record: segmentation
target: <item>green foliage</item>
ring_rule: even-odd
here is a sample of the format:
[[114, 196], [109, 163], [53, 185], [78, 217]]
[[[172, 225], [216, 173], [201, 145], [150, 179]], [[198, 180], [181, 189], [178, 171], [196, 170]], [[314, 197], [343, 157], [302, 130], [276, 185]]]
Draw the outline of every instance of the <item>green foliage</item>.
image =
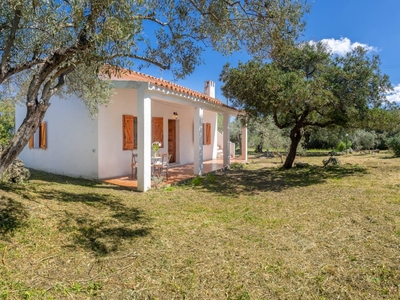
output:
[[214, 174], [210, 173], [207, 173], [206, 177], [205, 178], [206, 181], [210, 183], [215, 183], [217, 178]]
[[218, 132], [222, 133], [223, 131], [223, 116], [220, 114], [218, 114], [217, 123], [217, 128]]
[[10, 140], [13, 135], [14, 129], [15, 118], [15, 114], [14, 103], [9, 100], [0, 101], [0, 146], [6, 146]]
[[382, 75], [379, 68], [380, 62], [378, 56], [368, 56], [366, 50], [360, 47], [355, 49], [344, 57], [332, 56], [322, 44], [303, 43], [296, 46], [289, 45], [281, 49], [281, 53], [275, 56], [272, 62], [266, 64], [255, 60], [240, 64], [235, 68], [227, 64], [219, 77], [224, 84], [222, 88], [224, 94], [235, 106], [245, 110], [251, 118], [261, 118], [272, 117], [277, 127], [290, 129], [291, 146], [284, 167], [291, 167], [295, 157], [295, 151], [305, 129], [309, 127], [326, 127], [335, 125], [343, 127], [358, 126], [364, 121], [371, 109], [380, 107], [386, 102], [386, 93], [392, 88], [387, 75]]
[[245, 169], [245, 164], [241, 163], [235, 163], [237, 162], [233, 163], [230, 166], [231, 169], [234, 170], [241, 170]]
[[346, 150], [347, 148], [347, 146], [345, 142], [341, 141], [340, 141], [338, 145], [336, 146], [336, 150], [340, 152], [342, 152]]
[[306, 129], [304, 145], [307, 149], [331, 149], [336, 147], [339, 143], [342, 138], [340, 132], [337, 128], [327, 128], [311, 127]]
[[196, 176], [196, 177], [190, 180], [190, 185], [194, 186], [198, 186], [202, 184], [204, 179], [204, 177], [198, 176]]
[[98, 107], [109, 102], [112, 85], [103, 79], [117, 77], [134, 66], [138, 69], [151, 65], [170, 70], [175, 78], [183, 78], [194, 71], [195, 67], [202, 63], [201, 54], [207, 46], [226, 55], [243, 47], [252, 56], [265, 58], [270, 54], [272, 46], [276, 40], [284, 41], [296, 38], [303, 27], [301, 18], [306, 9], [303, 0], [252, 0], [227, 4], [224, 0], [211, 1], [191, 0], [172, 1], [166, 0], [121, 1], [113, 0], [64, 1], [54, 0], [8, 0], [2, 2], [0, 13], [0, 98], [20, 96], [29, 108], [26, 117], [10, 142], [8, 148], [3, 151], [0, 161], [0, 176], [27, 143], [31, 135], [35, 132], [49, 107], [51, 97], [57, 94], [73, 92], [82, 97], [91, 115], [96, 115]]
[[389, 149], [393, 151], [395, 156], [398, 157], [400, 157], [400, 134], [397, 134], [397, 135], [393, 137], [388, 139], [387, 142]]
[[263, 119], [261, 118], [253, 118], [249, 120], [248, 125], [249, 146], [255, 148], [259, 147], [260, 150], [274, 150], [287, 149], [290, 143], [287, 131], [278, 128], [273, 121], [272, 117], [269, 116]]
[[377, 142], [377, 136], [375, 132], [371, 132], [364, 130], [358, 129], [360, 130], [357, 130], [352, 134], [351, 139], [352, 145], [355, 150], [368, 150], [374, 148]]

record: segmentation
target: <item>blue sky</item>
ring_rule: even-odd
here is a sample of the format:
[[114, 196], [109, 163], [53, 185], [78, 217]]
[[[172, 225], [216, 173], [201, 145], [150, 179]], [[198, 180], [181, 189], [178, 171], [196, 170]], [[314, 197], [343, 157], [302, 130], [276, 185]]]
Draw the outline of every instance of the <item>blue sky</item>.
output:
[[[301, 39], [326, 42], [333, 52], [339, 55], [351, 50], [351, 48], [360, 45], [368, 49], [371, 53], [380, 55], [382, 64], [381, 71], [389, 76], [395, 90], [390, 100], [400, 101], [400, 0], [315, 0], [309, 3], [312, 5], [310, 13], [305, 15], [306, 29]], [[209, 80], [216, 82], [216, 97], [223, 101], [226, 101], [220, 90], [222, 84], [219, 80], [219, 75], [225, 62], [230, 62], [232, 66], [236, 66], [239, 61], [246, 61], [250, 58], [244, 53], [236, 53], [229, 57], [225, 57], [209, 49], [203, 55], [204, 65], [198, 66], [194, 73], [188, 76], [185, 80], [181, 80], [176, 83], [201, 92], [203, 91], [204, 81]], [[168, 80], [173, 80], [170, 71], [161, 71], [155, 67], [140, 70], [148, 74]]]

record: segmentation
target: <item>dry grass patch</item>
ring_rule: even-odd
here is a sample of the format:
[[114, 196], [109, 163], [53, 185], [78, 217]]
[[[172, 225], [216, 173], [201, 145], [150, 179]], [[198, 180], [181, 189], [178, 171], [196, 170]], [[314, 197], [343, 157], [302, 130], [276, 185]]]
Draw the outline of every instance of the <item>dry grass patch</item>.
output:
[[254, 299], [396, 299], [400, 297], [400, 160], [392, 158], [387, 154], [339, 157], [344, 165], [338, 167], [322, 168], [322, 157], [306, 157], [299, 160], [312, 164], [310, 168], [296, 169], [285, 171], [279, 169], [279, 159], [252, 159], [246, 167], [198, 178], [184, 185], [142, 193], [105, 184], [36, 172], [27, 184], [15, 186], [1, 184], [0, 199], [0, 299], [58, 299], [63, 298], [86, 299]]

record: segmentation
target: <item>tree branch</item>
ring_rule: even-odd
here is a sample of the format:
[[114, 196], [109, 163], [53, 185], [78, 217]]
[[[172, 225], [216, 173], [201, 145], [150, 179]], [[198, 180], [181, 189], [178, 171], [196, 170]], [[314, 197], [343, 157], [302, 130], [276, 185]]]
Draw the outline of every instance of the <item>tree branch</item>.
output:
[[32, 67], [36, 65], [44, 63], [46, 61], [43, 59], [36, 58], [28, 62], [26, 62], [17, 66], [9, 68], [5, 73], [0, 72], [0, 84], [13, 75], [21, 72], [31, 68]]
[[47, 100], [57, 92], [64, 86], [65, 82], [66, 75], [73, 71], [71, 67], [67, 67], [60, 70], [56, 73], [54, 77], [58, 77], [58, 81], [56, 85], [50, 88], [49, 93], [50, 96], [49, 96]]
[[286, 128], [289, 124], [287, 123], [281, 124], [278, 119], [276, 112], [274, 112], [273, 117], [274, 122], [276, 126], [280, 129]]
[[105, 61], [121, 57], [131, 58], [141, 60], [149, 63], [159, 67], [165, 70], [169, 70], [170, 69], [170, 65], [169, 64], [167, 65], [161, 63], [150, 59], [143, 56], [141, 56], [133, 54], [120, 53], [116, 53], [115, 55], [109, 56], [105, 58], [104, 57], [96, 59], [95, 57], [92, 61], [97, 61], [95, 62], [101, 61]]
[[323, 123], [319, 122], [305, 122], [303, 123], [304, 127], [307, 126], [315, 126], [323, 128], [334, 124], [336, 123], [333, 121], [328, 121]]
[[[8, 57], [10, 53], [15, 40], [16, 31], [17, 31], [20, 20], [22, 16], [22, 12], [20, 8], [18, 7], [15, 11], [14, 20], [13, 18], [10, 34], [3, 53], [1, 60], [0, 69], [0, 74], [4, 74], [7, 62]], [[1, 75], [0, 78], [2, 77]]]

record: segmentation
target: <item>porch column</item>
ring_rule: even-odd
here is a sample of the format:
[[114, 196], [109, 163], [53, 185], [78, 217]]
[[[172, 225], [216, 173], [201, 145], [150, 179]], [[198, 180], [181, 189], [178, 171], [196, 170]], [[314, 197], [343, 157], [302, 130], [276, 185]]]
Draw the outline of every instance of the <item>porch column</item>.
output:
[[229, 167], [230, 165], [230, 138], [229, 123], [230, 117], [229, 113], [224, 113], [223, 116], [223, 166], [225, 167]]
[[201, 108], [195, 108], [194, 111], [194, 175], [202, 175], [203, 173], [203, 109]]
[[247, 122], [246, 120], [242, 126], [242, 131], [241, 148], [241, 159], [247, 162], [247, 145], [248, 147], [247, 140]]
[[138, 105], [137, 103], [138, 121], [138, 173], [137, 182], [138, 186], [138, 190], [144, 192], [151, 188], [151, 122], [151, 98], [144, 93], [144, 87], [141, 87], [137, 93]]

